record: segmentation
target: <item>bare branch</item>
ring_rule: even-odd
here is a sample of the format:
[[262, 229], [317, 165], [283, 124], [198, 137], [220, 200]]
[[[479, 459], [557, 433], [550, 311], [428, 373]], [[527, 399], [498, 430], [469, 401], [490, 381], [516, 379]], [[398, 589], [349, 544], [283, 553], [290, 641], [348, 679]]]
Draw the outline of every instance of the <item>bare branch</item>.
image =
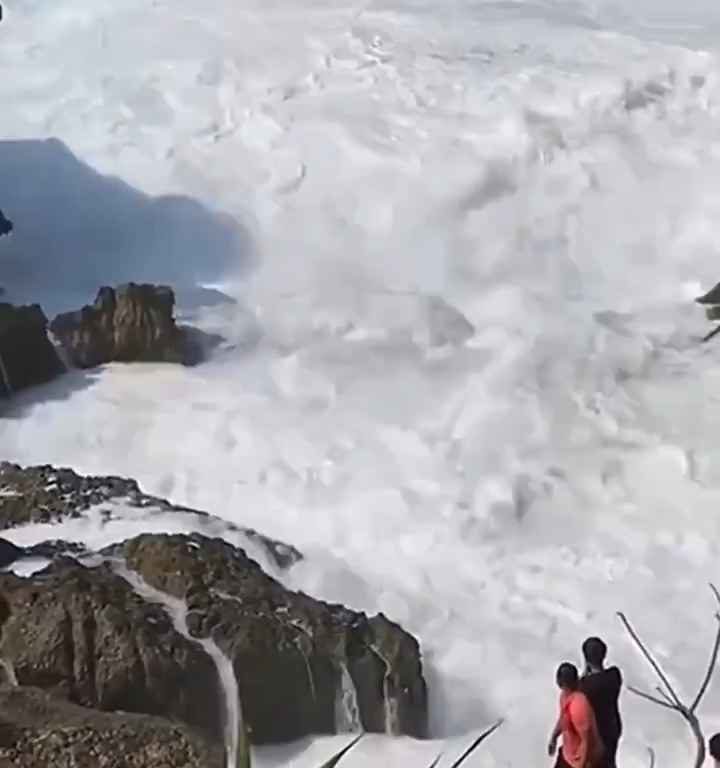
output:
[[680, 708], [676, 705], [660, 699], [633, 687], [628, 687], [628, 690], [636, 695], [660, 706], [676, 711], [680, 711]]
[[674, 708], [676, 708], [676, 706], [665, 691], [659, 686], [656, 686], [656, 690], [664, 699], [668, 704]]
[[484, 731], [453, 764], [451, 768], [459, 768], [459, 767], [481, 743], [491, 735], [503, 724], [504, 720], [500, 719], [493, 725]]
[[715, 596], [718, 603], [719, 605], [720, 603], [720, 592], [716, 586], [712, 583], [709, 584], [710, 588]]
[[652, 747], [647, 747], [648, 751], [650, 760], [650, 764], [649, 768], [655, 768], [655, 764], [656, 758], [655, 753]]
[[695, 712], [707, 690], [717, 663], [718, 655], [720, 651], [720, 620], [718, 620], [718, 626], [716, 632], [715, 640], [711, 656], [705, 676], [698, 692], [690, 708], [691, 713]]
[[720, 332], [720, 326], [718, 326], [710, 332], [705, 336], [702, 338], [702, 342], [706, 342], [710, 340], [716, 335]]
[[639, 637], [623, 613], [619, 611], [618, 616], [635, 643], [652, 667], [665, 687], [670, 697], [677, 707], [682, 708], [683, 706], [673, 687], [660, 667]]

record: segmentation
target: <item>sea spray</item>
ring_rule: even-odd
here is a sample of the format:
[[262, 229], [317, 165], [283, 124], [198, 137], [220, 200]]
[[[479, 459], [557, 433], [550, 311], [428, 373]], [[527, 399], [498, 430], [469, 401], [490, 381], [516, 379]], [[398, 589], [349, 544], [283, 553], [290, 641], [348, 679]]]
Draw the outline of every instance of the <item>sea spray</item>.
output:
[[249, 746], [247, 742], [237, 681], [232, 663], [211, 637], [205, 638], [196, 638], [190, 634], [187, 623], [188, 608], [185, 601], [170, 595], [149, 585], [140, 575], [130, 569], [122, 562], [113, 561], [112, 565], [115, 572], [127, 581], [139, 596], [163, 605], [178, 632], [191, 641], [199, 644], [212, 659], [216, 667], [225, 702], [225, 745], [227, 761], [227, 768], [250, 768], [249, 757]]
[[358, 733], [362, 731], [362, 727], [355, 685], [345, 662], [341, 661], [339, 665], [339, 679], [335, 707], [335, 716], [336, 732], [341, 733]]

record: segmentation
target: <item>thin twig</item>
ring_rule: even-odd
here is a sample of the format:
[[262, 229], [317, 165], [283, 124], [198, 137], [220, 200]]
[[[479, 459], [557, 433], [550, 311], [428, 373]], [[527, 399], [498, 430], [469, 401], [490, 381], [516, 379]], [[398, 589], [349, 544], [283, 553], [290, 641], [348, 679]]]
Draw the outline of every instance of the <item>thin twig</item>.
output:
[[690, 712], [694, 713], [699, 705], [708, 688], [710, 682], [715, 668], [720, 650], [720, 619], [716, 616], [718, 623], [715, 640], [711, 656], [706, 673], [698, 693], [690, 707]]
[[650, 759], [650, 764], [649, 768], [655, 768], [655, 762], [656, 758], [655, 753], [652, 747], [647, 747]]
[[683, 706], [674, 689], [659, 665], [647, 649], [623, 613], [619, 611], [618, 615], [628, 632], [667, 689], [669, 695], [678, 708]]
[[459, 767], [481, 743], [491, 735], [503, 724], [504, 720], [500, 719], [493, 725], [484, 731], [453, 764], [451, 768], [459, 768]]
[[709, 584], [711, 590], [712, 590], [719, 604], [720, 604], [720, 592], [716, 586], [712, 583]]
[[674, 704], [669, 703], [665, 701], [655, 697], [636, 688], [628, 686], [628, 690], [636, 695], [660, 706], [676, 711], [678, 711], [678, 706]]
[[720, 332], [720, 326], [718, 326], [710, 332], [705, 336], [702, 338], [702, 342], [707, 342]]
[[659, 686], [656, 686], [656, 691], [663, 697], [666, 702], [674, 708], [676, 707], [676, 706], [673, 701], [669, 698], [668, 694]]

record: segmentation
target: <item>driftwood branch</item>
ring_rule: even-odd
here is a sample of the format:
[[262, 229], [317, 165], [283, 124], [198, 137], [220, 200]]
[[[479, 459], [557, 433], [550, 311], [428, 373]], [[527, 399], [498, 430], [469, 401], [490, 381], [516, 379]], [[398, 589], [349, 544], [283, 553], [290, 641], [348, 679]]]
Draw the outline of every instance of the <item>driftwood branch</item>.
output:
[[[657, 675], [662, 685], [656, 688], [660, 698], [631, 687], [628, 688], [632, 693], [661, 707], [675, 711], [682, 716], [687, 723], [696, 741], [696, 754], [694, 768], [702, 768], [706, 755], [705, 739], [696, 712], [708, 688], [715, 670], [720, 652], [720, 614], [715, 615], [717, 626], [715, 638], [707, 669], [695, 697], [690, 705], [684, 704], [681, 700], [657, 661], [654, 658], [623, 613], [618, 613], [619, 617], [635, 644]], [[710, 587], [720, 606], [720, 592], [712, 583]], [[652, 749], [649, 749], [651, 768], [655, 766], [655, 755]]]

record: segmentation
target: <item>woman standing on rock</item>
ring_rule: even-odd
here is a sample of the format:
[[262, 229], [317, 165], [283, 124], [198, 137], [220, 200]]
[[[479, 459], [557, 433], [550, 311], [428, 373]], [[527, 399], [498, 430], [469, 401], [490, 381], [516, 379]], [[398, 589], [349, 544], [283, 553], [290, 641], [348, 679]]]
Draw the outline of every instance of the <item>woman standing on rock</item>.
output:
[[588, 698], [579, 690], [580, 682], [577, 668], [573, 664], [564, 663], [559, 666], [556, 676], [557, 685], [561, 689], [559, 717], [550, 739], [548, 750], [550, 756], [556, 755], [558, 738], [562, 737], [562, 745], [558, 753], [555, 768], [596, 768], [600, 766], [604, 750], [593, 711]]

